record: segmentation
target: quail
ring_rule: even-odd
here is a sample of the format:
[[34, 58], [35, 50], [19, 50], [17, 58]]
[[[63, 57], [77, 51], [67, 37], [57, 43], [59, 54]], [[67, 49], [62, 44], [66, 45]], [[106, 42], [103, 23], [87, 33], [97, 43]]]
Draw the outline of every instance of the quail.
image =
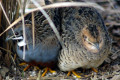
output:
[[109, 55], [111, 46], [111, 42], [109, 38], [108, 31], [107, 33], [106, 27], [104, 24], [103, 20], [101, 16], [97, 11], [95, 8], [89, 6], [87, 7], [79, 6], [81, 7], [69, 7], [61, 8], [61, 24], [61, 37], [64, 43], [64, 47], [66, 47], [62, 49], [60, 55], [59, 53], [58, 66], [62, 71], [70, 71], [75, 75], [78, 77], [81, 77], [75, 73], [74, 70], [81, 67], [82, 68], [88, 69], [91, 68], [95, 69], [96, 67], [100, 66], [107, 57]]
[[[22, 22], [20, 22], [16, 25], [13, 28], [15, 34], [15, 36], [11, 30], [8, 33], [8, 38], [7, 36], [6, 40], [11, 40], [16, 41], [16, 50], [18, 55], [22, 60], [23, 58], [24, 47], [22, 46], [25, 46], [25, 57], [24, 61], [30, 65], [27, 67], [33, 66], [31, 65], [35, 66], [40, 65], [44, 67], [48, 67], [45, 69], [45, 73], [42, 74], [43, 77], [45, 75], [47, 70], [50, 70], [51, 72], [53, 71], [49, 68], [53, 68], [54, 65], [56, 65], [58, 55], [61, 48], [60, 44], [55, 34], [49, 24], [47, 20], [44, 16], [40, 11], [35, 11], [34, 14], [35, 34], [34, 32], [35, 36], [35, 43], [34, 46], [35, 44], [34, 48], [33, 45], [32, 28], [32, 15], [31, 13], [26, 16], [25, 19], [25, 23], [24, 21], [25, 27], [26, 38], [25, 42], [23, 39], [24, 39], [23, 33]], [[58, 14], [58, 9], [50, 9], [48, 10], [49, 9], [45, 10], [52, 20], [59, 32], [59, 25], [60, 23], [58, 17], [59, 17]], [[27, 68], [24, 69], [24, 70], [25, 71]]]

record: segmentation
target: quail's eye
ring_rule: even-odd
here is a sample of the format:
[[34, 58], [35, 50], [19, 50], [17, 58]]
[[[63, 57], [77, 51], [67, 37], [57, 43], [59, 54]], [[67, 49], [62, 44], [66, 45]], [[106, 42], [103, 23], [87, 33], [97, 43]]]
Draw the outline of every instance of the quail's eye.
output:
[[86, 39], [87, 37], [83, 35], [84, 42], [85, 40], [86, 42]]
[[17, 32], [15, 32], [15, 35], [19, 35], [19, 33]]
[[84, 34], [83, 37], [85, 40], [87, 38]]
[[102, 39], [100, 39], [99, 43], [103, 42], [102, 41]]

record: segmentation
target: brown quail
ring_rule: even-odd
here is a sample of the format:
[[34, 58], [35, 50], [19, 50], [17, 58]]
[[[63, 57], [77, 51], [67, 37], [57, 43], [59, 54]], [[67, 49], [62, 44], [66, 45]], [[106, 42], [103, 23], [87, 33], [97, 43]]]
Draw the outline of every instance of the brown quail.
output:
[[[25, 57], [24, 61], [30, 65], [27, 67], [33, 66], [37, 66], [39, 65], [45, 67], [49, 67], [47, 68], [46, 68], [45, 73], [48, 69], [49, 70], [52, 72], [55, 72], [50, 70], [52, 69], [49, 68], [53, 68], [56, 64], [58, 55], [61, 48], [60, 44], [55, 34], [49, 24], [47, 20], [44, 16], [40, 11], [35, 11], [37, 12], [34, 12], [35, 17], [34, 15], [35, 31], [35, 45], [33, 48], [33, 44], [32, 40], [33, 42], [32, 31], [32, 18], [31, 14], [28, 14], [25, 18], [25, 27], [26, 37], [26, 41], [23, 41], [24, 38], [23, 33], [22, 24], [21, 22], [14, 27], [13, 28], [14, 32], [16, 36], [14, 36], [12, 31], [9, 31], [8, 34], [7, 40], [11, 40], [11, 39], [15, 41], [16, 41], [17, 47], [16, 45], [17, 50], [16, 50], [18, 55], [22, 60], [23, 58], [23, 52], [24, 50], [23, 45], [25, 45]], [[60, 24], [58, 16], [58, 9], [48, 9], [50, 10], [45, 10], [52, 20], [54, 24], [55, 24], [57, 29], [59, 30], [59, 26], [57, 25], [61, 25]], [[45, 74], [44, 72], [42, 76], [46, 75]], [[24, 69], [24, 70], [25, 71], [27, 68]], [[23, 43], [25, 44], [22, 44]]]
[[65, 71], [72, 71], [74, 74], [74, 71], [73, 70], [81, 67], [84, 68], [88, 69], [91, 68], [95, 68], [101, 65], [103, 62], [107, 57], [110, 52], [111, 45], [107, 30], [106, 31], [106, 27], [104, 24], [103, 20], [100, 15], [95, 8], [91, 7], [66, 7], [61, 9], [62, 17], [62, 29], [61, 36], [64, 43], [65, 48], [63, 48], [60, 54], [58, 62], [59, 63], [58, 65], [60, 69], [60, 70]]

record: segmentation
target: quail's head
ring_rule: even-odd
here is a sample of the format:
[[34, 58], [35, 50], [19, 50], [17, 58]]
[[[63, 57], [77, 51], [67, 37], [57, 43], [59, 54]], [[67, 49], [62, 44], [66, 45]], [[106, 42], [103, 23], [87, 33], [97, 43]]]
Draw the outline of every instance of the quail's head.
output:
[[103, 40], [104, 42], [103, 38], [103, 34], [102, 36], [100, 27], [96, 27], [96, 25], [89, 25], [89, 27], [84, 27], [81, 34], [82, 39], [81, 37], [82, 41], [83, 45], [84, 43], [85, 48], [91, 52], [96, 53], [100, 51], [103, 45]]
[[[23, 25], [19, 23], [18, 25], [17, 23], [17, 25], [13, 27], [14, 28], [8, 31], [8, 35], [6, 39], [8, 41], [9, 40], [13, 40], [18, 41], [16, 40], [20, 41], [24, 39], [23, 34], [23, 26], [22, 28]], [[25, 33], [27, 40], [32, 39], [31, 36], [32, 35], [31, 28], [31, 24], [25, 24], [24, 27]]]
[[82, 8], [80, 9], [79, 10], [79, 19], [78, 19], [80, 24], [78, 25], [80, 29], [76, 29], [79, 30], [77, 36], [77, 38], [79, 39], [78, 43], [79, 41], [81, 45], [82, 44], [86, 49], [88, 51], [92, 53], [100, 53], [103, 48], [104, 48], [105, 44], [109, 43], [108, 32], [107, 34], [106, 26], [105, 26], [101, 16], [97, 11], [97, 10], [91, 7], [92, 8], [83, 7], [83, 10]]

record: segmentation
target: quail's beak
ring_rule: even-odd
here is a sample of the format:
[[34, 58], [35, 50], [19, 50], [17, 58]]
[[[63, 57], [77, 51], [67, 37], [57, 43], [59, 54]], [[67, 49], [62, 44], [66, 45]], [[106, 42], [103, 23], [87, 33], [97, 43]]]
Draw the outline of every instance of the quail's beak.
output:
[[99, 45], [99, 43], [95, 43], [94, 46], [99, 50], [100, 50]]
[[12, 40], [13, 36], [7, 36], [6, 41], [11, 40]]
[[9, 37], [9, 35], [6, 39], [6, 41], [11, 40], [21, 40], [21, 41], [17, 43], [19, 47], [27, 45], [26, 44], [26, 42], [24, 41], [22, 36], [17, 36], [15, 37], [14, 35], [12, 36]]
[[16, 37], [14, 35], [12, 36], [8, 36], [6, 39], [6, 41], [11, 40], [22, 40], [24, 38], [22, 36]]

